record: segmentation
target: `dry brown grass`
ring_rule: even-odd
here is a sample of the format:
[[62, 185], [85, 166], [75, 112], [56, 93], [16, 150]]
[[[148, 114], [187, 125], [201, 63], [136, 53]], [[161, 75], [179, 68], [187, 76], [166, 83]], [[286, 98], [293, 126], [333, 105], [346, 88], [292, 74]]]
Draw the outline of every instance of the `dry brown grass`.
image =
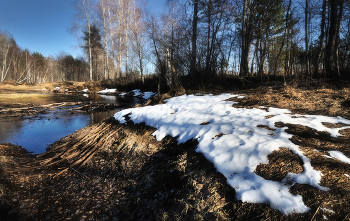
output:
[[[330, 137], [328, 133], [323, 132], [299, 125], [285, 124], [277, 122], [275, 126], [280, 127], [288, 127], [287, 132], [293, 135], [291, 141], [299, 146], [306, 156], [311, 159], [311, 165], [317, 170], [321, 171], [323, 175], [321, 181], [321, 185], [328, 187], [332, 190], [326, 192], [318, 190], [308, 185], [295, 184], [291, 189], [292, 193], [299, 194], [303, 196], [304, 203], [313, 210], [306, 216], [308, 220], [321, 220], [325, 217], [330, 220], [349, 220], [350, 208], [349, 202], [350, 188], [350, 179], [343, 174], [350, 174], [350, 165], [337, 160], [324, 157], [330, 154], [326, 151], [336, 150], [340, 151], [350, 158], [350, 130], [347, 129], [340, 132], [345, 136], [336, 138]], [[246, 91], [247, 96], [242, 99], [231, 99], [240, 103], [233, 106], [249, 108], [273, 107], [289, 109], [292, 113], [305, 114], [317, 114], [329, 116], [339, 116], [350, 119], [350, 91], [348, 87], [340, 90], [324, 89], [305, 89], [289, 87], [275, 88], [262, 88]], [[266, 165], [259, 165], [256, 170], [256, 173], [265, 178], [273, 180], [279, 180], [283, 179], [286, 173], [291, 171], [300, 173], [300, 164], [297, 159], [292, 163], [294, 157], [286, 152], [284, 153], [274, 152], [268, 156], [270, 162]], [[336, 124], [322, 123], [326, 126], [331, 128], [345, 126], [342, 124]], [[328, 212], [323, 208], [334, 210], [334, 213]], [[267, 129], [272, 129], [262, 125], [259, 126]], [[286, 161], [289, 166], [285, 167]]]
[[259, 108], [259, 106], [274, 107], [289, 109], [294, 113], [305, 114], [320, 114], [328, 116], [342, 116], [350, 119], [350, 110], [348, 104], [350, 100], [350, 88], [345, 88], [341, 90], [323, 89], [303, 89], [290, 87], [272, 88], [261, 87], [256, 89], [246, 91], [247, 96], [243, 99], [231, 99], [240, 103], [234, 106], [241, 107], [252, 107]]
[[[71, 90], [76, 91], [76, 88], [81, 86], [84, 82], [78, 82], [70, 83], [64, 82], [62, 83], [52, 83], [33, 85], [27, 85], [5, 84], [0, 84], [0, 108], [7, 108], [30, 107], [40, 105], [46, 105], [55, 103], [70, 102], [78, 102], [83, 101], [81, 97], [62, 94], [67, 90]], [[60, 87], [59, 91], [54, 91], [54, 87]], [[50, 93], [52, 92], [59, 92], [57, 93]]]
[[58, 83], [53, 83], [37, 84], [33, 85], [29, 84], [11, 84], [7, 83], [3, 84], [0, 84], [0, 93], [29, 93], [27, 92], [36, 93], [46, 93], [53, 92], [56, 87], [60, 87], [61, 88], [57, 91], [60, 92], [65, 92], [66, 89], [75, 91], [77, 87], [81, 87], [82, 88], [85, 83], [86, 82], [56, 82]]
[[[305, 204], [312, 209], [306, 214], [293, 214], [286, 216], [273, 209], [267, 204], [244, 203], [236, 200], [235, 191], [227, 183], [225, 177], [217, 172], [213, 165], [200, 154], [195, 151], [198, 142], [194, 140], [181, 144], [176, 143], [176, 139], [168, 136], [158, 143], [150, 134], [155, 130], [144, 125], [134, 125], [130, 123], [121, 125], [111, 121], [100, 124], [85, 128], [56, 142], [49, 152], [36, 159], [43, 164], [40, 170], [18, 170], [19, 165], [2, 174], [7, 184], [3, 188], [7, 201], [3, 201], [3, 211], [30, 219], [55, 220], [110, 220], [114, 218], [125, 220], [323, 220], [325, 215], [330, 220], [350, 220], [350, 179], [343, 174], [350, 174], [350, 166], [337, 160], [324, 157], [331, 150], [338, 150], [350, 157], [350, 129], [342, 130], [343, 137], [333, 138], [328, 134], [298, 125], [276, 123], [276, 127], [288, 127], [287, 132], [293, 135], [291, 141], [296, 144], [311, 161], [312, 166], [323, 173], [321, 186], [329, 187], [331, 191], [321, 191], [309, 185], [296, 184], [290, 189], [291, 193], [301, 195]], [[349, 90], [345, 89], [338, 91], [326, 89], [314, 90], [307, 90], [288, 88], [247, 90], [250, 95], [243, 99], [237, 99], [241, 103], [234, 106], [247, 107], [271, 106], [290, 109], [295, 113], [335, 115], [347, 117], [349, 113], [346, 102], [349, 98]], [[256, 173], [265, 178], [278, 181], [284, 178], [288, 172], [299, 173], [303, 171], [302, 164], [299, 157], [286, 148], [282, 147], [268, 156], [269, 163], [257, 166]], [[10, 166], [11, 154], [2, 153], [6, 158], [6, 164]], [[338, 127], [342, 125], [324, 124], [329, 127]], [[38, 161], [34, 161], [27, 164], [37, 166]], [[264, 125], [258, 125], [262, 128], [274, 130]], [[332, 209], [335, 213], [328, 212], [323, 208]], [[113, 133], [115, 138], [111, 139], [108, 134]], [[16, 199], [15, 203], [9, 199]]]
[[83, 101], [81, 97], [61, 94], [32, 94], [16, 93], [14, 94], [0, 94], [0, 107], [22, 107], [44, 105], [66, 102], [79, 102]]
[[[11, 201], [7, 201], [6, 207], [11, 209], [12, 213], [30, 218], [51, 219], [108, 220], [114, 217], [123, 217], [123, 220], [302, 220], [321, 219], [325, 214], [330, 220], [343, 219], [346, 215], [348, 205], [344, 194], [346, 190], [346, 183], [341, 183], [338, 177], [343, 173], [350, 173], [349, 167], [337, 172], [330, 170], [324, 162], [312, 165], [324, 173], [322, 184], [332, 188], [332, 192], [324, 192], [307, 185], [295, 185], [291, 191], [296, 194], [302, 195], [307, 206], [311, 207], [312, 211], [306, 214], [297, 214], [286, 216], [277, 211], [270, 208], [268, 204], [255, 204], [236, 201], [235, 192], [226, 182], [226, 178], [217, 172], [213, 165], [200, 154], [195, 151], [197, 141], [189, 141], [183, 144], [178, 144], [175, 138], [167, 137], [160, 142], [156, 141], [151, 135], [154, 129], [141, 125], [121, 125], [110, 121], [85, 128], [56, 142], [47, 153], [42, 155], [34, 162], [25, 164], [28, 166], [33, 165], [36, 169], [8, 172], [7, 177], [14, 177], [8, 174], [17, 174], [10, 187], [6, 186], [7, 198], [15, 197], [19, 204], [17, 209]], [[282, 148], [278, 151], [274, 151], [269, 157], [270, 163], [257, 168], [257, 173], [267, 179], [282, 180], [287, 172], [301, 173], [302, 169], [299, 157], [286, 148]], [[312, 161], [324, 160], [320, 153], [312, 151], [314, 147], [306, 147], [309, 133], [302, 132], [306, 128], [290, 127], [290, 133], [296, 134], [292, 141], [306, 144], [301, 148]], [[110, 141], [108, 134], [115, 132], [116, 139]], [[331, 214], [321, 208], [333, 209], [337, 214]], [[94, 153], [90, 155], [83, 155], [89, 152]], [[41, 163], [41, 170], [36, 166]], [[9, 190], [16, 188], [16, 192]]]

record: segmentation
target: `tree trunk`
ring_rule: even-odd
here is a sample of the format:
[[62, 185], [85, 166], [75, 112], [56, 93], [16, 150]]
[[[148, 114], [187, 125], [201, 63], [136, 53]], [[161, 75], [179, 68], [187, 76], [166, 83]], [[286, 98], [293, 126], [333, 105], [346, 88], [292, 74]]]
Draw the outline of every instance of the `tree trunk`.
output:
[[[330, 25], [329, 30], [327, 47], [326, 60], [326, 67], [327, 75], [332, 78], [336, 77], [336, 78], [340, 77], [337, 68], [336, 54], [338, 49], [337, 40], [340, 28], [340, 27], [337, 26], [341, 24], [340, 22], [342, 19], [342, 8], [344, 1], [334, 0], [330, 0], [330, 5], [331, 9], [330, 14]], [[338, 7], [340, 7], [339, 12], [338, 14]]]
[[[113, 20], [112, 19], [110, 6], [110, 2], [108, 0], [107, 7], [108, 15], [109, 31], [110, 48], [112, 55], [112, 60], [114, 63], [115, 64], [115, 59], [114, 44], [113, 37], [112, 24]], [[113, 74], [112, 77], [110, 71], [109, 71], [108, 75], [109, 74], [108, 78], [115, 78], [115, 66], [114, 64], [113, 67]]]
[[211, 49], [210, 43], [211, 45], [211, 0], [209, 0], [208, 5], [208, 16], [207, 33], [207, 47], [206, 64], [206, 71], [207, 77], [209, 77], [210, 69], [210, 61], [211, 57], [210, 53]]
[[315, 63], [315, 76], [319, 76], [319, 60], [321, 56], [321, 52], [323, 47], [323, 43], [325, 34], [325, 28], [326, 8], [326, 4], [327, 0], [323, 0], [322, 10], [321, 27], [321, 33], [319, 39], [319, 43], [316, 56]]
[[192, 37], [192, 48], [191, 59], [190, 74], [191, 74], [193, 78], [193, 82], [195, 80], [195, 76], [197, 71], [196, 69], [196, 65], [197, 47], [197, 32], [198, 14], [198, 1], [200, 0], [194, 0], [194, 11], [193, 15], [192, 32], [193, 30]]
[[130, 20], [129, 13], [130, 15], [129, 6], [129, 1], [127, 1], [126, 5], [127, 9], [127, 13], [125, 21], [126, 25], [125, 32], [125, 51], [126, 49], [125, 58], [125, 71], [127, 75], [128, 72], [128, 58], [129, 54], [128, 56], [129, 50], [129, 18]]
[[308, 32], [309, 10], [309, 0], [306, 0], [305, 11], [305, 70], [307, 77], [309, 74], [309, 54], [308, 56], [309, 46]]
[[340, 78], [341, 76], [339, 68], [339, 54], [340, 36], [340, 31], [342, 22], [343, 10], [344, 0], [341, 0], [340, 3], [339, 8], [339, 12], [337, 26], [336, 40], [335, 47], [335, 56], [336, 68], [337, 74], [339, 77]]
[[244, 3], [242, 17], [242, 37], [242, 44], [241, 48], [242, 52], [241, 56], [240, 73], [240, 77], [246, 76], [248, 74], [249, 70], [249, 60], [250, 42], [250, 31], [248, 25], [249, 25], [249, 21], [247, 21], [248, 17], [248, 0], [244, 0]]
[[90, 19], [89, 6], [85, 4], [90, 2], [86, 1], [87, 0], [82, 0], [82, 2], [84, 9], [85, 16], [87, 24], [88, 30], [88, 40], [89, 58], [89, 73], [90, 81], [94, 80], [93, 79], [92, 62], [92, 57], [91, 40], [91, 23]]
[[[7, 58], [9, 50], [9, 46], [7, 41], [5, 37], [4, 38], [4, 46], [3, 50], [4, 50], [2, 54], [3, 54], [3, 61], [1, 75], [1, 82], [3, 82], [4, 81], [6, 76], [5, 71], [7, 63]], [[7, 71], [6, 72], [7, 74]]]
[[105, 0], [100, 0], [100, 3], [103, 20], [103, 40], [104, 46], [103, 44], [104, 52], [104, 79], [109, 79], [109, 73], [108, 56], [108, 47], [107, 36], [107, 32], [106, 23], [107, 23], [106, 19], [107, 15], [106, 14], [106, 7]]

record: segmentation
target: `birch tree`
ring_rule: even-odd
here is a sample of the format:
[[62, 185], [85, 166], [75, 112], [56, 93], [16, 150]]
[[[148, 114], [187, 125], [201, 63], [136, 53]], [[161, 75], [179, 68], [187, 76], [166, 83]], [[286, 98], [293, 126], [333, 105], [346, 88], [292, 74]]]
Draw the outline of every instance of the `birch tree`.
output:
[[1, 75], [0, 82], [3, 82], [5, 79], [8, 73], [10, 67], [11, 59], [9, 55], [9, 53], [11, 45], [11, 41], [12, 37], [7, 33], [1, 33], [0, 31], [0, 57], [2, 62], [1, 63]]
[[100, 16], [101, 17], [100, 20], [102, 20], [102, 31], [103, 45], [103, 49], [104, 69], [103, 67], [104, 73], [104, 79], [109, 79], [109, 70], [108, 47], [108, 20], [109, 20], [108, 16], [109, 0], [99, 0], [98, 3], [99, 3], [98, 8]]
[[92, 53], [92, 49], [90, 40], [91, 38], [91, 28], [93, 21], [93, 13], [92, 11], [93, 9], [91, 0], [74, 0], [73, 4], [75, 9], [76, 14], [75, 15], [75, 19], [72, 25], [72, 29], [71, 30], [76, 32], [78, 31], [80, 35], [83, 31], [87, 30], [88, 36], [88, 49], [89, 69], [89, 78], [91, 82], [93, 80]]
[[146, 32], [145, 27], [146, 25], [144, 21], [144, 15], [142, 9], [136, 6], [134, 1], [133, 13], [131, 15], [133, 23], [131, 28], [132, 34], [132, 39], [131, 37], [132, 43], [131, 42], [132, 48], [138, 59], [139, 67], [142, 82], [144, 85], [144, 57], [146, 52], [145, 51], [145, 34]]

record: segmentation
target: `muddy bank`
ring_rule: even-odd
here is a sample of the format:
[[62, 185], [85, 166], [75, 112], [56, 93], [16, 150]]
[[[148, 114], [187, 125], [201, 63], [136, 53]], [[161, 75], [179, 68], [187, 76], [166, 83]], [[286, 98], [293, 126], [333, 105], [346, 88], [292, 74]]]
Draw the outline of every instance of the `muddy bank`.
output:
[[124, 107], [119, 104], [110, 104], [100, 103], [91, 101], [88, 101], [84, 102], [68, 102], [56, 103], [45, 105], [34, 106], [17, 108], [16, 107], [8, 108], [0, 108], [0, 111], [1, 117], [34, 117], [38, 115], [38, 114], [45, 113], [56, 108], [69, 107], [70, 107], [71, 113], [72, 114], [83, 111], [83, 112], [100, 111], [115, 109], [119, 107]]

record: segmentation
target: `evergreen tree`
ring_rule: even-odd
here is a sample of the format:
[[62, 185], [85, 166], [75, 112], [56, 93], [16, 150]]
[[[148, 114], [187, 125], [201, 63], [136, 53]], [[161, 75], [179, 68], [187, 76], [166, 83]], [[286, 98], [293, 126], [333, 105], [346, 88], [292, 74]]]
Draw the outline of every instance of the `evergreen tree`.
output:
[[97, 79], [99, 78], [98, 73], [98, 64], [99, 60], [98, 55], [102, 52], [103, 48], [101, 41], [101, 37], [99, 28], [94, 24], [92, 24], [90, 28], [90, 36], [88, 31], [84, 31], [83, 33], [84, 33], [83, 39], [85, 43], [83, 47], [86, 54], [88, 55], [89, 51], [89, 48], [91, 48], [91, 61], [90, 61], [92, 65], [93, 79]]

